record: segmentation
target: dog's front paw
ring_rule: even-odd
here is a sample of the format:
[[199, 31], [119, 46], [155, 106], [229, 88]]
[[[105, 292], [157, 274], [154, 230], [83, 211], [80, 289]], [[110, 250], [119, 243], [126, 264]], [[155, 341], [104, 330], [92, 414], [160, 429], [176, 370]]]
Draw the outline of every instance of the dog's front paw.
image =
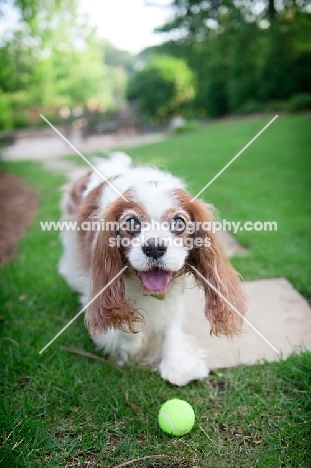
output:
[[177, 386], [184, 386], [189, 382], [193, 380], [197, 380], [202, 379], [208, 376], [209, 370], [204, 360], [200, 359], [189, 359], [189, 358], [184, 361], [180, 360], [176, 361], [164, 360], [160, 363], [159, 370], [162, 378]]

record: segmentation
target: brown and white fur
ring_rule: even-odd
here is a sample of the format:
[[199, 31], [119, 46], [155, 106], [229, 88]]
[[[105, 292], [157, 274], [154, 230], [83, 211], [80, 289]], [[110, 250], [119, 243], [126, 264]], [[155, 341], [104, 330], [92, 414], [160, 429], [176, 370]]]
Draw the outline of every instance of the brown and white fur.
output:
[[[114, 189], [94, 171], [89, 171], [72, 184], [63, 201], [63, 221], [76, 221], [79, 228], [84, 221], [120, 222], [121, 229], [112, 228], [96, 231], [75, 230], [62, 232], [64, 252], [58, 268], [71, 287], [81, 293], [81, 303], [85, 306], [127, 265], [126, 271], [119, 276], [89, 305], [86, 315], [86, 323], [93, 339], [98, 347], [120, 364], [132, 360], [149, 363], [158, 368], [162, 377], [172, 383], [181, 386], [192, 380], [204, 378], [208, 375], [205, 350], [198, 348], [193, 337], [184, 333], [183, 328], [185, 317], [184, 303], [187, 278], [193, 275], [205, 294], [205, 314], [210, 324], [211, 334], [230, 336], [240, 331], [241, 320], [222, 298], [201, 279], [191, 267], [195, 267], [221, 294], [243, 314], [245, 310], [245, 303], [238, 275], [227, 260], [220, 242], [215, 234], [202, 228], [200, 223], [214, 220], [211, 207], [198, 200], [192, 201], [182, 181], [169, 173], [150, 167], [132, 167], [130, 158], [121, 152], [111, 154], [110, 159], [102, 159], [96, 167], [128, 201], [123, 200]], [[141, 223], [152, 223], [152, 221], [169, 222], [170, 229], [163, 230], [161, 224], [155, 229], [140, 229]], [[199, 237], [203, 240], [203, 246], [189, 249], [183, 244], [186, 238], [194, 240]], [[182, 229], [185, 223], [197, 223], [198, 228], [192, 233]], [[111, 239], [128, 239], [126, 246], [111, 245]], [[134, 230], [126, 230], [127, 222], [134, 222]], [[182, 228], [175, 231], [177, 225]]]

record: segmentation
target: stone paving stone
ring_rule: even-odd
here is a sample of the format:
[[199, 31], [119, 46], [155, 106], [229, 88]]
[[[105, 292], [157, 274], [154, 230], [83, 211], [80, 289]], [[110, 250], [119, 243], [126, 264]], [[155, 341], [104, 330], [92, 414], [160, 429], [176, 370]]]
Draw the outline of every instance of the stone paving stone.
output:
[[232, 367], [240, 363], [250, 365], [264, 359], [268, 361], [276, 361], [280, 355], [285, 358], [296, 349], [302, 348], [311, 350], [311, 308], [302, 296], [296, 291], [288, 280], [284, 278], [271, 279], [245, 282], [243, 286], [248, 299], [248, 308], [246, 317], [270, 342], [276, 348], [280, 351], [279, 355], [272, 350], [248, 325], [244, 323], [243, 333], [232, 339], [224, 337], [220, 338], [209, 335], [209, 325], [204, 315], [203, 309], [204, 299], [202, 291], [195, 287], [193, 280], [189, 278], [189, 288], [187, 292], [186, 306], [189, 319], [186, 331], [193, 334], [197, 337], [198, 343], [209, 351], [209, 357], [207, 361], [210, 368]]
[[[38, 134], [36, 138], [20, 138], [12, 145], [7, 147], [2, 150], [2, 156], [4, 160], [36, 160], [38, 161], [53, 157], [58, 158], [63, 156], [75, 154], [74, 149], [57, 134], [46, 137], [42, 137]], [[68, 140], [83, 154], [92, 151], [109, 152], [110, 148], [121, 147], [132, 147], [164, 141], [167, 137], [164, 133], [127, 136], [92, 136], [84, 140], [76, 136], [68, 136]]]

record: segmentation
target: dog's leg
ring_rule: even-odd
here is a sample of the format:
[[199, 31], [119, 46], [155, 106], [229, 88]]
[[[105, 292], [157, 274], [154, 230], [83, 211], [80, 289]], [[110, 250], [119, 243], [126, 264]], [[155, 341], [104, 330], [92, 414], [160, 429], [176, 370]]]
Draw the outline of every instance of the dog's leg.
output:
[[178, 386], [182, 386], [193, 380], [201, 379], [207, 376], [209, 371], [206, 363], [207, 351], [197, 346], [195, 337], [187, 334], [183, 331], [182, 326], [184, 311], [184, 299], [182, 296], [176, 305], [176, 313], [173, 319], [168, 326], [162, 346], [162, 360], [159, 367], [160, 375], [166, 380]]
[[143, 345], [144, 337], [142, 332], [135, 334], [124, 332], [120, 330], [111, 329], [106, 332], [93, 337], [93, 339], [99, 349], [100, 349], [106, 354], [110, 356], [117, 364], [121, 366], [136, 356], [140, 351]]

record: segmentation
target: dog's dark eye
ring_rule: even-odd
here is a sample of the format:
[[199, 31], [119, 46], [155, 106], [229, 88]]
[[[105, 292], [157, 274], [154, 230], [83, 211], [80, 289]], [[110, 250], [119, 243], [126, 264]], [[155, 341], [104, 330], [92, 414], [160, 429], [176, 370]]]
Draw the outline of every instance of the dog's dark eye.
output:
[[173, 219], [171, 223], [171, 231], [175, 233], [181, 233], [185, 230], [186, 226], [185, 220], [180, 217], [177, 217]]
[[126, 224], [126, 230], [129, 234], [133, 235], [141, 232], [141, 224], [138, 218], [134, 217], [132, 217], [128, 219], [127, 220], [125, 224]]

